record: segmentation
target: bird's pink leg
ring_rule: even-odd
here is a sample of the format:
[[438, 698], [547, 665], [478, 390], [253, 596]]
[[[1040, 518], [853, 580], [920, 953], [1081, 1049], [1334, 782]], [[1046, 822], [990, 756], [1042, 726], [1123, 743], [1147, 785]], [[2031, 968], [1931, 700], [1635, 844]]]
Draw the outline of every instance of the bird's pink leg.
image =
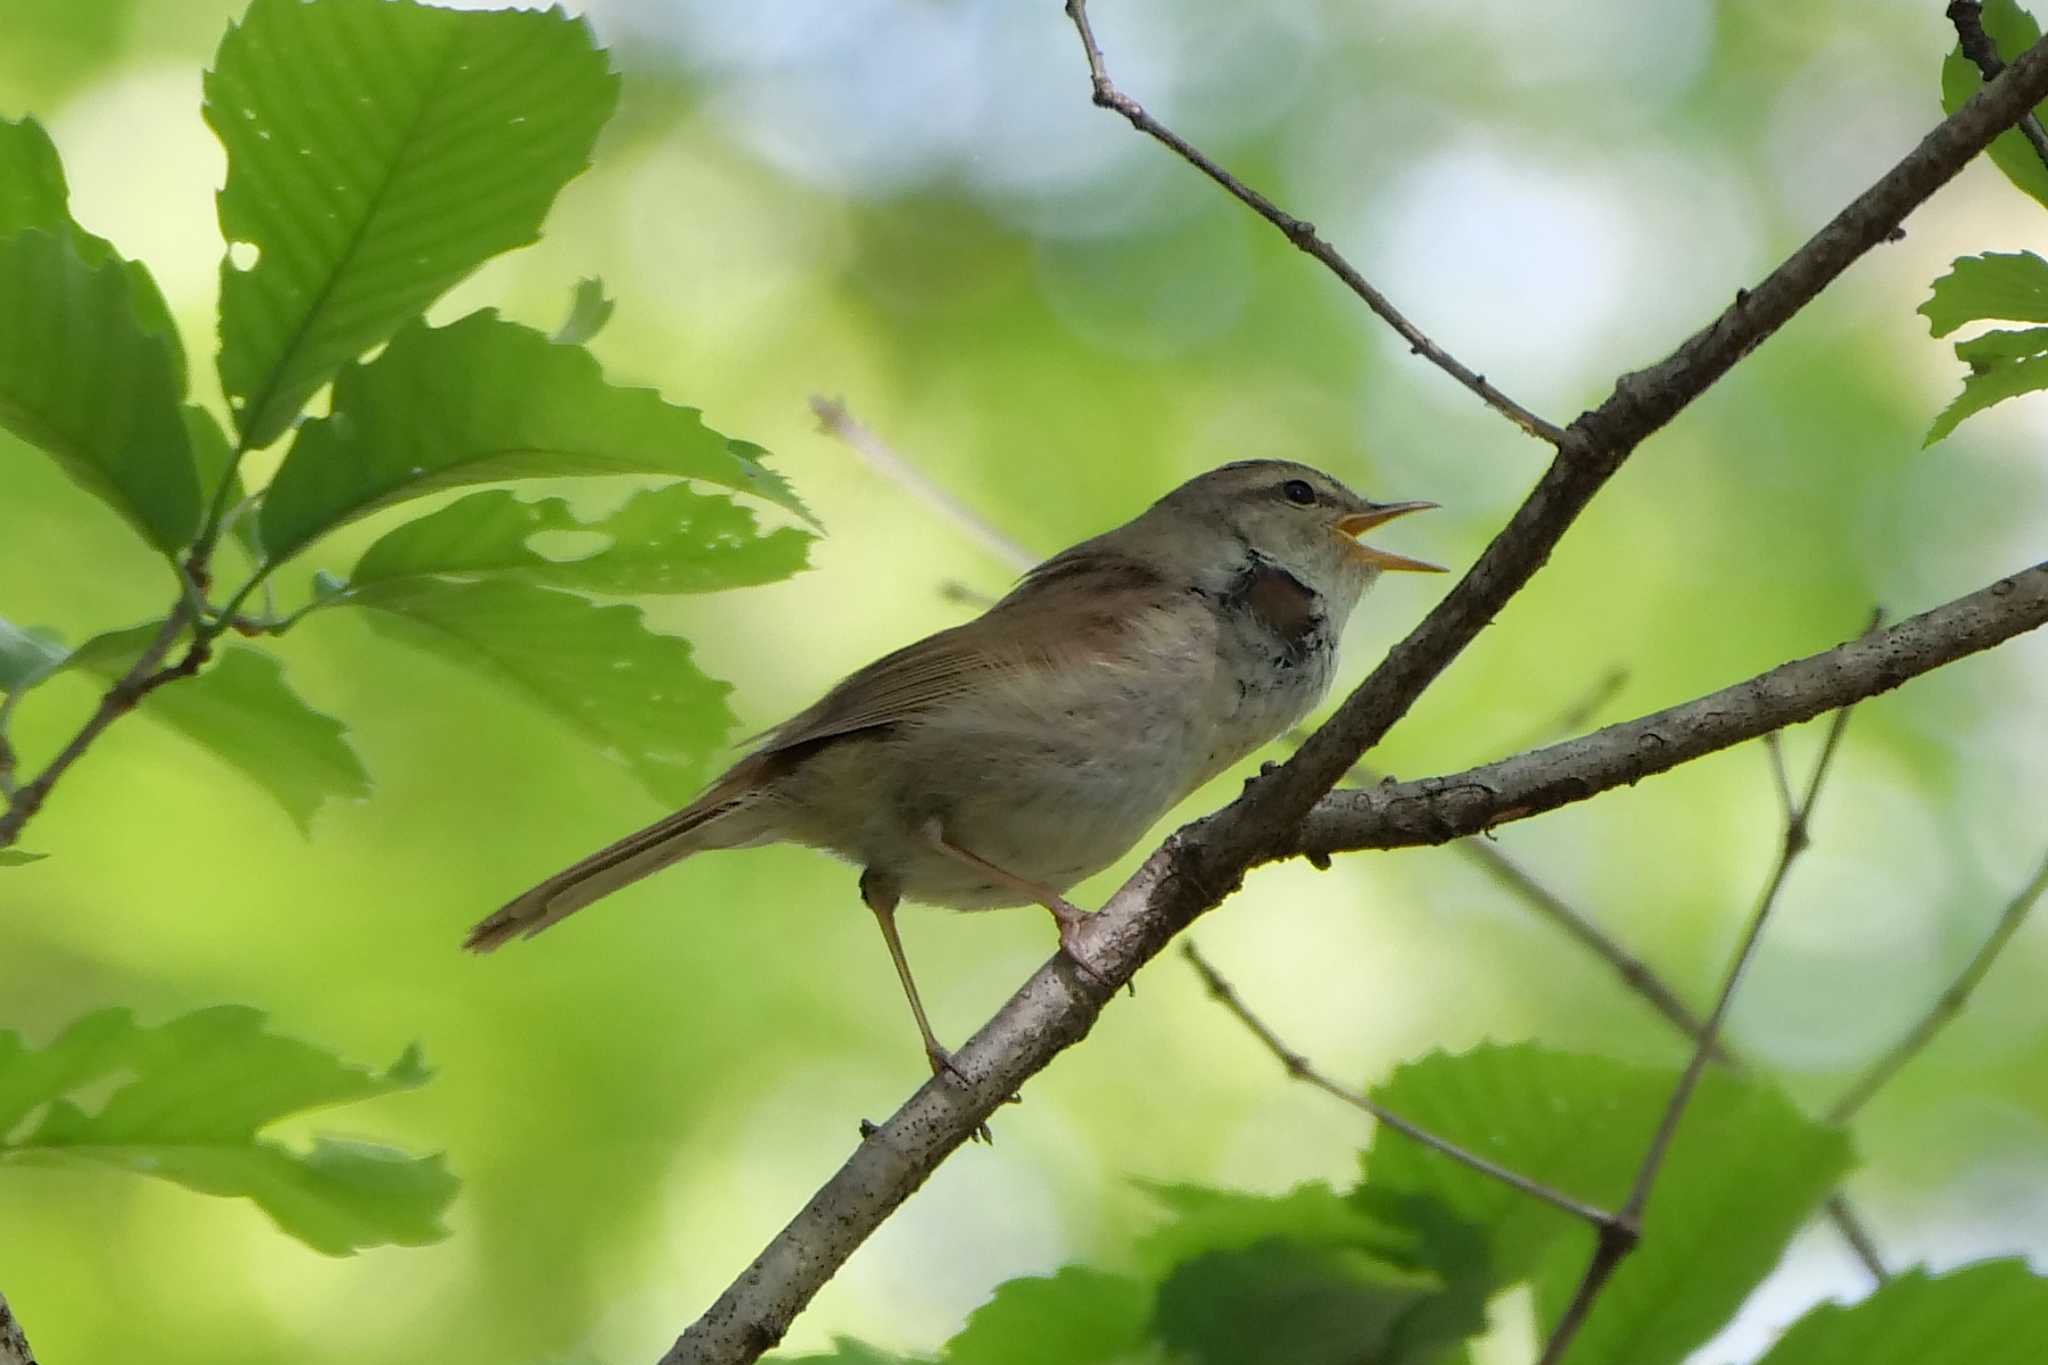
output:
[[1090, 914], [1074, 905], [1053, 889], [1011, 873], [947, 839], [935, 817], [926, 824], [923, 831], [928, 840], [942, 852], [982, 872], [1000, 884], [1009, 887], [1050, 912], [1058, 925], [1060, 947], [1083, 973], [1106, 989], [1110, 987], [1107, 975], [1096, 967], [1081, 947], [1079, 935]]

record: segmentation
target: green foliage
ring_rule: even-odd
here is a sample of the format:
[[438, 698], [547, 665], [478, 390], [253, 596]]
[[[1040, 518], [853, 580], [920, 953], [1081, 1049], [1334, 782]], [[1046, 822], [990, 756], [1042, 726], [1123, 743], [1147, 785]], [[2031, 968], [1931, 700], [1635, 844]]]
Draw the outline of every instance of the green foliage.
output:
[[47, 855], [15, 849], [0, 849], [0, 866], [19, 866], [43, 860]]
[[[1586, 1266], [1592, 1237], [1584, 1222], [1383, 1127], [1363, 1159], [1364, 1180], [1347, 1195], [1313, 1183], [1273, 1197], [1181, 1185], [1146, 1185], [1170, 1217], [1133, 1243], [1139, 1278], [1071, 1267], [1051, 1278], [1010, 1282], [938, 1358], [945, 1365], [1006, 1365], [1009, 1360], [1121, 1360], [1156, 1346], [1169, 1358], [1209, 1364], [1427, 1365], [1455, 1358], [1460, 1344], [1486, 1329], [1486, 1302], [1517, 1283], [1534, 1286], [1540, 1327], [1547, 1332]], [[1571, 1351], [1574, 1365], [1654, 1365], [1682, 1360], [1724, 1325], [1851, 1166], [1847, 1137], [1803, 1117], [1767, 1082], [1717, 1071], [1705, 1076], [1669, 1154], [1644, 1217], [1644, 1241], [1618, 1270]], [[1399, 1068], [1372, 1096], [1391, 1111], [1512, 1170], [1606, 1208], [1620, 1207], [1677, 1080], [1677, 1073], [1522, 1044], [1435, 1055]], [[1071, 1355], [1041, 1322], [1097, 1321], [1100, 1355]], [[1031, 1344], [1015, 1356], [958, 1354], [961, 1341], [992, 1336], [996, 1322]]]
[[[2021, 132], [2010, 128], [1990, 144], [1989, 157], [2014, 185], [2043, 204], [2048, 206], [2048, 169]], [[2013, 0], [1986, 0], [1982, 8], [1983, 27], [2003, 59], [2009, 62], [2031, 47], [2040, 37], [2039, 24]], [[1983, 88], [1983, 76], [1977, 65], [1963, 54], [1959, 44], [1945, 58], [1939, 71], [1943, 111], [1952, 114]], [[2036, 107], [2036, 117], [2048, 110], [2048, 102]]]
[[309, 422], [299, 432], [264, 501], [261, 538], [272, 560], [281, 560], [331, 528], [383, 505], [455, 485], [563, 475], [648, 474], [699, 479], [759, 495], [795, 510], [799, 506], [786, 484], [754, 462], [759, 449], [706, 429], [697, 410], [670, 405], [652, 391], [609, 387], [587, 351], [550, 342], [542, 333], [501, 320], [488, 309], [441, 328], [409, 324], [373, 362], [346, 367], [335, 384], [332, 416]]
[[[1618, 1270], [1573, 1349], [1576, 1364], [1678, 1362], [1726, 1322], [1852, 1165], [1847, 1137], [1803, 1117], [1775, 1088], [1758, 1079], [1715, 1069], [1703, 1077], [1644, 1212], [1644, 1243]], [[1621, 1205], [1676, 1081], [1674, 1073], [1525, 1045], [1483, 1047], [1459, 1056], [1436, 1055], [1400, 1069], [1373, 1097], [1394, 1113], [1522, 1174], [1604, 1207]], [[1569, 1216], [1392, 1133], [1382, 1131], [1368, 1157], [1360, 1202], [1385, 1217], [1385, 1198], [1425, 1197], [1485, 1233], [1498, 1284], [1534, 1279], [1542, 1321], [1553, 1321], [1591, 1252], [1591, 1231]]]
[[[380, 1244], [422, 1245], [447, 1235], [440, 1220], [457, 1186], [439, 1157], [412, 1157], [388, 1147], [320, 1136], [303, 1152], [262, 1136], [262, 1129], [292, 1115], [417, 1087], [429, 1074], [412, 1048], [381, 1075], [346, 1065], [320, 1048], [266, 1031], [260, 1011], [226, 1005], [194, 1012], [153, 1028], [138, 1025], [127, 1010], [104, 1010], [79, 1019], [41, 1050], [31, 1049], [13, 1032], [0, 1032], [0, 1163], [77, 1168], [112, 1168], [157, 1176], [205, 1193], [249, 1198], [287, 1233], [332, 1256]], [[111, 1083], [113, 1088], [95, 1110], [85, 1096]]]
[[[1935, 281], [1930, 298], [1919, 307], [1937, 338], [1970, 323], [1990, 319], [2048, 323], [2048, 262], [2030, 252], [1989, 254], [1955, 260], [1950, 273]], [[1956, 356], [1970, 367], [1962, 392], [1935, 420], [1924, 442], [1928, 445], [1949, 435], [1962, 420], [2000, 401], [2048, 387], [2048, 328], [2036, 327], [2019, 330], [1995, 330], [1955, 344]]]
[[964, 1329], [946, 1344], [941, 1357], [946, 1365], [1035, 1365], [1053, 1360], [1065, 1365], [1111, 1365], [1129, 1358], [1142, 1343], [1151, 1301], [1144, 1285], [1133, 1278], [1077, 1267], [1065, 1267], [1051, 1277], [1024, 1277], [1000, 1285], [989, 1302], [971, 1314]]
[[[307, 705], [284, 681], [282, 664], [272, 655], [243, 645], [228, 646], [213, 665], [190, 680], [156, 689], [140, 704], [140, 713], [174, 729], [253, 782], [278, 802], [303, 834], [309, 834], [314, 813], [328, 800], [363, 800], [371, 794], [370, 779], [345, 737], [345, 724]], [[134, 631], [89, 641], [77, 654], [76, 663], [110, 682], [124, 673], [134, 657], [132, 649], [108, 649], [106, 645], [125, 636], [132, 646]]]
[[573, 291], [570, 311], [550, 339], [558, 344], [573, 345], [585, 344], [601, 331], [612, 315], [616, 301], [604, 293], [602, 280], [596, 277], [585, 277], [578, 282]]
[[[502, 489], [476, 493], [387, 533], [364, 553], [349, 577], [357, 587], [428, 575], [509, 577], [536, 584], [604, 595], [695, 593], [758, 584], [787, 577], [803, 568], [810, 535], [789, 526], [761, 536], [749, 511], [726, 498], [695, 493], [685, 484], [639, 492], [612, 513], [582, 520], [561, 497], [527, 502]], [[570, 537], [563, 551], [553, 556], [534, 547], [549, 534]]]
[[205, 116], [227, 149], [229, 171], [218, 201], [222, 229], [230, 243], [252, 243], [261, 254], [248, 270], [222, 262], [220, 373], [246, 447], [273, 442], [339, 366], [386, 338], [489, 257], [533, 241], [556, 193], [585, 166], [595, 137], [615, 106], [618, 83], [584, 23], [554, 11], [462, 12], [394, 0], [254, 0], [241, 23], [230, 30], [205, 81]]
[[434, 651], [507, 682], [590, 738], [607, 757], [626, 766], [657, 799], [682, 805], [700, 786], [705, 759], [723, 740], [734, 722], [724, 700], [730, 688], [705, 677], [694, 664], [688, 642], [646, 630], [638, 608], [622, 605], [601, 606], [575, 595], [504, 579], [476, 581], [420, 578], [371, 585], [351, 594], [353, 602], [373, 609], [370, 620], [402, 642]]
[[2036, 1365], [2048, 1340], [2048, 1282], [2019, 1260], [1987, 1261], [1938, 1276], [1919, 1269], [1894, 1277], [1861, 1302], [1850, 1306], [1821, 1305], [1794, 1324], [1758, 1365]]
[[109, 242], [85, 230], [70, 216], [68, 188], [57, 152], [43, 127], [31, 117], [16, 122], [0, 119], [0, 237], [33, 228], [67, 239], [81, 259], [91, 265], [118, 264], [127, 277], [137, 320], [145, 331], [162, 338], [170, 353], [176, 389], [182, 394], [186, 386], [186, 359], [167, 304], [148, 269], [140, 262], [123, 259]]
[[170, 553], [189, 540], [200, 524], [199, 485], [179, 404], [182, 396], [174, 349], [160, 332], [148, 331], [138, 311], [130, 272], [118, 261], [87, 262], [70, 237], [31, 227], [0, 238], [0, 350], [0, 424], [52, 456], [74, 480], [122, 514], [154, 548]]

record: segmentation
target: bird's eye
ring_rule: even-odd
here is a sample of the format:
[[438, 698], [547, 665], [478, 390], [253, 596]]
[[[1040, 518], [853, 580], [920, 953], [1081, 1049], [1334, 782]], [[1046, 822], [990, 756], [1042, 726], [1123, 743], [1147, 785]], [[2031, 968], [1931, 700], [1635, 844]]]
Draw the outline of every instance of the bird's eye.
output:
[[1296, 505], [1307, 506], [1314, 505], [1317, 500], [1315, 491], [1309, 483], [1303, 480], [1289, 480], [1281, 486], [1281, 491], [1288, 500]]

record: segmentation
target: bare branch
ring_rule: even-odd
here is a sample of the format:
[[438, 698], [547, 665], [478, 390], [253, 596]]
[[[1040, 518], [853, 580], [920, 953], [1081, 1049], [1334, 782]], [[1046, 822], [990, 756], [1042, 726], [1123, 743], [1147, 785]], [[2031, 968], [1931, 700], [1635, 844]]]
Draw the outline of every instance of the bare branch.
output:
[[1110, 79], [1086, 12], [1087, 0], [1066, 0], [1065, 9], [1083, 43], [1096, 105], [1124, 116], [1133, 127], [1162, 143], [1280, 231], [1292, 244], [1324, 265], [1409, 344], [1411, 353], [1424, 357], [1529, 434], [1556, 446], [1566, 438], [1563, 430], [1520, 405], [1442, 349], [1410, 321], [1341, 254], [1318, 234], [1313, 225], [1286, 212], [1154, 118], [1135, 100], [1121, 92]]
[[[1620, 379], [1611, 398], [1573, 423], [1535, 490], [1464, 578], [1296, 754], [1219, 813], [1181, 829], [1156, 850], [1087, 926], [1085, 949], [1100, 978], [1084, 979], [1063, 954], [1044, 965], [955, 1056], [962, 1079], [934, 1077], [864, 1140], [849, 1159], [663, 1358], [669, 1364], [751, 1361], [779, 1340], [794, 1317], [845, 1260], [1009, 1096], [1087, 1032], [1115, 991], [1182, 929], [1236, 888], [1249, 866], [1312, 847], [1300, 837], [1312, 808], [1529, 580], [1585, 507], [1638, 446], [1725, 374], [2033, 105], [2048, 95], [2048, 43], [2037, 43], [1766, 278], [1660, 364]], [[1900, 657], [1870, 661], [1868, 640], [1845, 646], [1811, 679], [1788, 666], [1806, 686], [1789, 696], [1767, 689], [1745, 698], [1744, 719], [1775, 711], [1790, 715], [1747, 732], [1700, 715], [1675, 736], [1697, 755], [1781, 725], [1886, 689], [1922, 671], [2030, 628], [2048, 613], [2048, 566], [2041, 566], [1875, 638], [1905, 647]], [[1526, 773], [1548, 809], [1588, 794], [1595, 767], [1579, 772], [1577, 797], [1551, 788], [1540, 769]], [[1407, 842], [1438, 842], [1521, 814], [1484, 792], [1482, 823]], [[1672, 765], [1609, 753], [1610, 786]], [[1830, 682], [1827, 670], [1840, 660], [1861, 663], [1846, 682]], [[1345, 792], [1331, 801], [1369, 801], [1382, 793]]]
[[[1853, 708], [1846, 706], [1836, 712], [1803, 800], [1787, 808], [1779, 854], [1685, 1069], [1670, 1098], [1633, 1181], [1629, 1195], [1616, 1219], [1631, 1236], [1602, 1236], [1572, 1298], [1547, 1341], [1537, 1365], [1558, 1365], [1615, 1269], [1640, 1241], [1642, 1215], [1684, 1114], [1714, 1052], [1728, 1010], [1794, 863], [1810, 843], [1807, 833], [1811, 813], [1831, 766]], [[1778, 787], [1790, 793], [1779, 745], [1769, 745]]]
[[2048, 889], [2048, 857], [2030, 880], [2006, 905], [1987, 938], [1948, 989], [1943, 992], [1926, 1015], [1856, 1081], [1828, 1113], [1828, 1121], [1839, 1124], [1850, 1121], [1872, 1097], [1931, 1042], [1940, 1030], [1957, 1016], [2038, 901]]
[[931, 479], [852, 415], [844, 401], [813, 395], [808, 402], [823, 431], [840, 439], [876, 472], [910, 492], [975, 543], [1006, 564], [1020, 571], [1034, 567], [1040, 559]]
[[1941, 606], [1807, 659], [1792, 661], [1723, 690], [1595, 733], [1452, 775], [1329, 793], [1290, 838], [1265, 851], [1261, 859], [1443, 843], [1640, 781], [1702, 756], [1891, 689], [1914, 677], [2048, 623], [2048, 561]]
[[1272, 1053], [1291, 1078], [1304, 1082], [1373, 1117], [1376, 1121], [1426, 1147], [1544, 1203], [1600, 1228], [1612, 1218], [1605, 1210], [1514, 1171], [1425, 1130], [1389, 1110], [1364, 1093], [1339, 1084], [1318, 1069], [1307, 1058], [1288, 1047], [1278, 1035], [1250, 1010], [1233, 986], [1201, 954], [1191, 941], [1183, 943], [1182, 953], [1203, 978], [1208, 991]]
[[[1981, 0], [1952, 0], [1945, 11], [1956, 30], [1961, 52], [1977, 66], [1985, 82], [1993, 80], [2004, 70], [2005, 64], [1983, 26]], [[2037, 117], [2030, 112], [2019, 121], [2017, 126], [2044, 165], [2048, 168], [2048, 134]]]

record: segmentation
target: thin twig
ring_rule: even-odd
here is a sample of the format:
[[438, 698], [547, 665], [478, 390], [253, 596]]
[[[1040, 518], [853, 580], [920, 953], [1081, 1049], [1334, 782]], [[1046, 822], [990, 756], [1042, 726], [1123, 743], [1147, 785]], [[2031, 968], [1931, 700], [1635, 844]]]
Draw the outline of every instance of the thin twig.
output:
[[36, 777], [11, 794], [5, 813], [0, 815], [0, 849], [13, 845], [21, 830], [43, 805], [53, 787], [107, 727], [137, 704], [149, 691], [171, 679], [159, 668], [187, 627], [189, 609], [182, 595], [172, 608], [157, 633], [128, 670], [103, 695], [93, 713], [70, 740]]
[[[1978, 67], [1985, 82], [1993, 81], [2005, 68], [2005, 64], [1983, 26], [1981, 0], [1952, 0], [1945, 12], [1956, 29], [1960, 51]], [[2017, 126], [2045, 167], [2048, 167], [2048, 133], [2036, 115], [2030, 112], [2019, 121]]]
[[823, 431], [840, 439], [874, 470], [915, 495], [967, 537], [1006, 564], [1021, 571], [1037, 564], [1040, 559], [924, 474], [852, 415], [843, 400], [814, 396], [808, 402]]
[[1602, 1235], [1568, 1306], [1553, 1329], [1537, 1365], [1558, 1365], [1614, 1271], [1639, 1242], [1643, 1213], [1683, 1117], [1711, 1057], [1729, 1009], [1793, 865], [1809, 843], [1808, 830], [1811, 814], [1853, 708], [1837, 710], [1802, 802], [1787, 811], [1779, 853], [1688, 1062], [1667, 1103], [1658, 1127], [1640, 1162], [1628, 1196], [1616, 1219], [1632, 1235]]
[[1096, 105], [1124, 116], [1136, 129], [1162, 143], [1280, 231], [1293, 245], [1322, 263], [1373, 311], [1407, 341], [1413, 354], [1423, 356], [1524, 431], [1557, 447], [1565, 440], [1565, 431], [1520, 405], [1451, 356], [1412, 323], [1338, 251], [1319, 235], [1313, 225], [1286, 212], [1257, 190], [1251, 188], [1151, 115], [1134, 99], [1119, 90], [1109, 76], [1087, 14], [1087, 0], [1066, 0], [1065, 9], [1082, 41]]
[[1989, 935], [1954, 981], [1910, 1030], [1855, 1081], [1827, 1114], [1829, 1123], [1847, 1124], [1873, 1096], [1926, 1047], [1941, 1029], [1957, 1016], [2048, 887], [2048, 857], [2041, 866], [2005, 906]]
[[1182, 953], [1202, 977], [1210, 994], [1270, 1051], [1290, 1077], [1316, 1087], [1414, 1141], [1555, 1208], [1600, 1228], [1611, 1218], [1603, 1209], [1511, 1170], [1436, 1135], [1391, 1112], [1364, 1093], [1345, 1087], [1319, 1070], [1303, 1055], [1293, 1050], [1248, 1007], [1234, 987], [1203, 956], [1192, 941], [1184, 941]]
[[1891, 1277], [1881, 1252], [1863, 1220], [1842, 1192], [1838, 1191], [1824, 1203], [1824, 1212], [1857, 1259], [1879, 1286], [1885, 1284]]

